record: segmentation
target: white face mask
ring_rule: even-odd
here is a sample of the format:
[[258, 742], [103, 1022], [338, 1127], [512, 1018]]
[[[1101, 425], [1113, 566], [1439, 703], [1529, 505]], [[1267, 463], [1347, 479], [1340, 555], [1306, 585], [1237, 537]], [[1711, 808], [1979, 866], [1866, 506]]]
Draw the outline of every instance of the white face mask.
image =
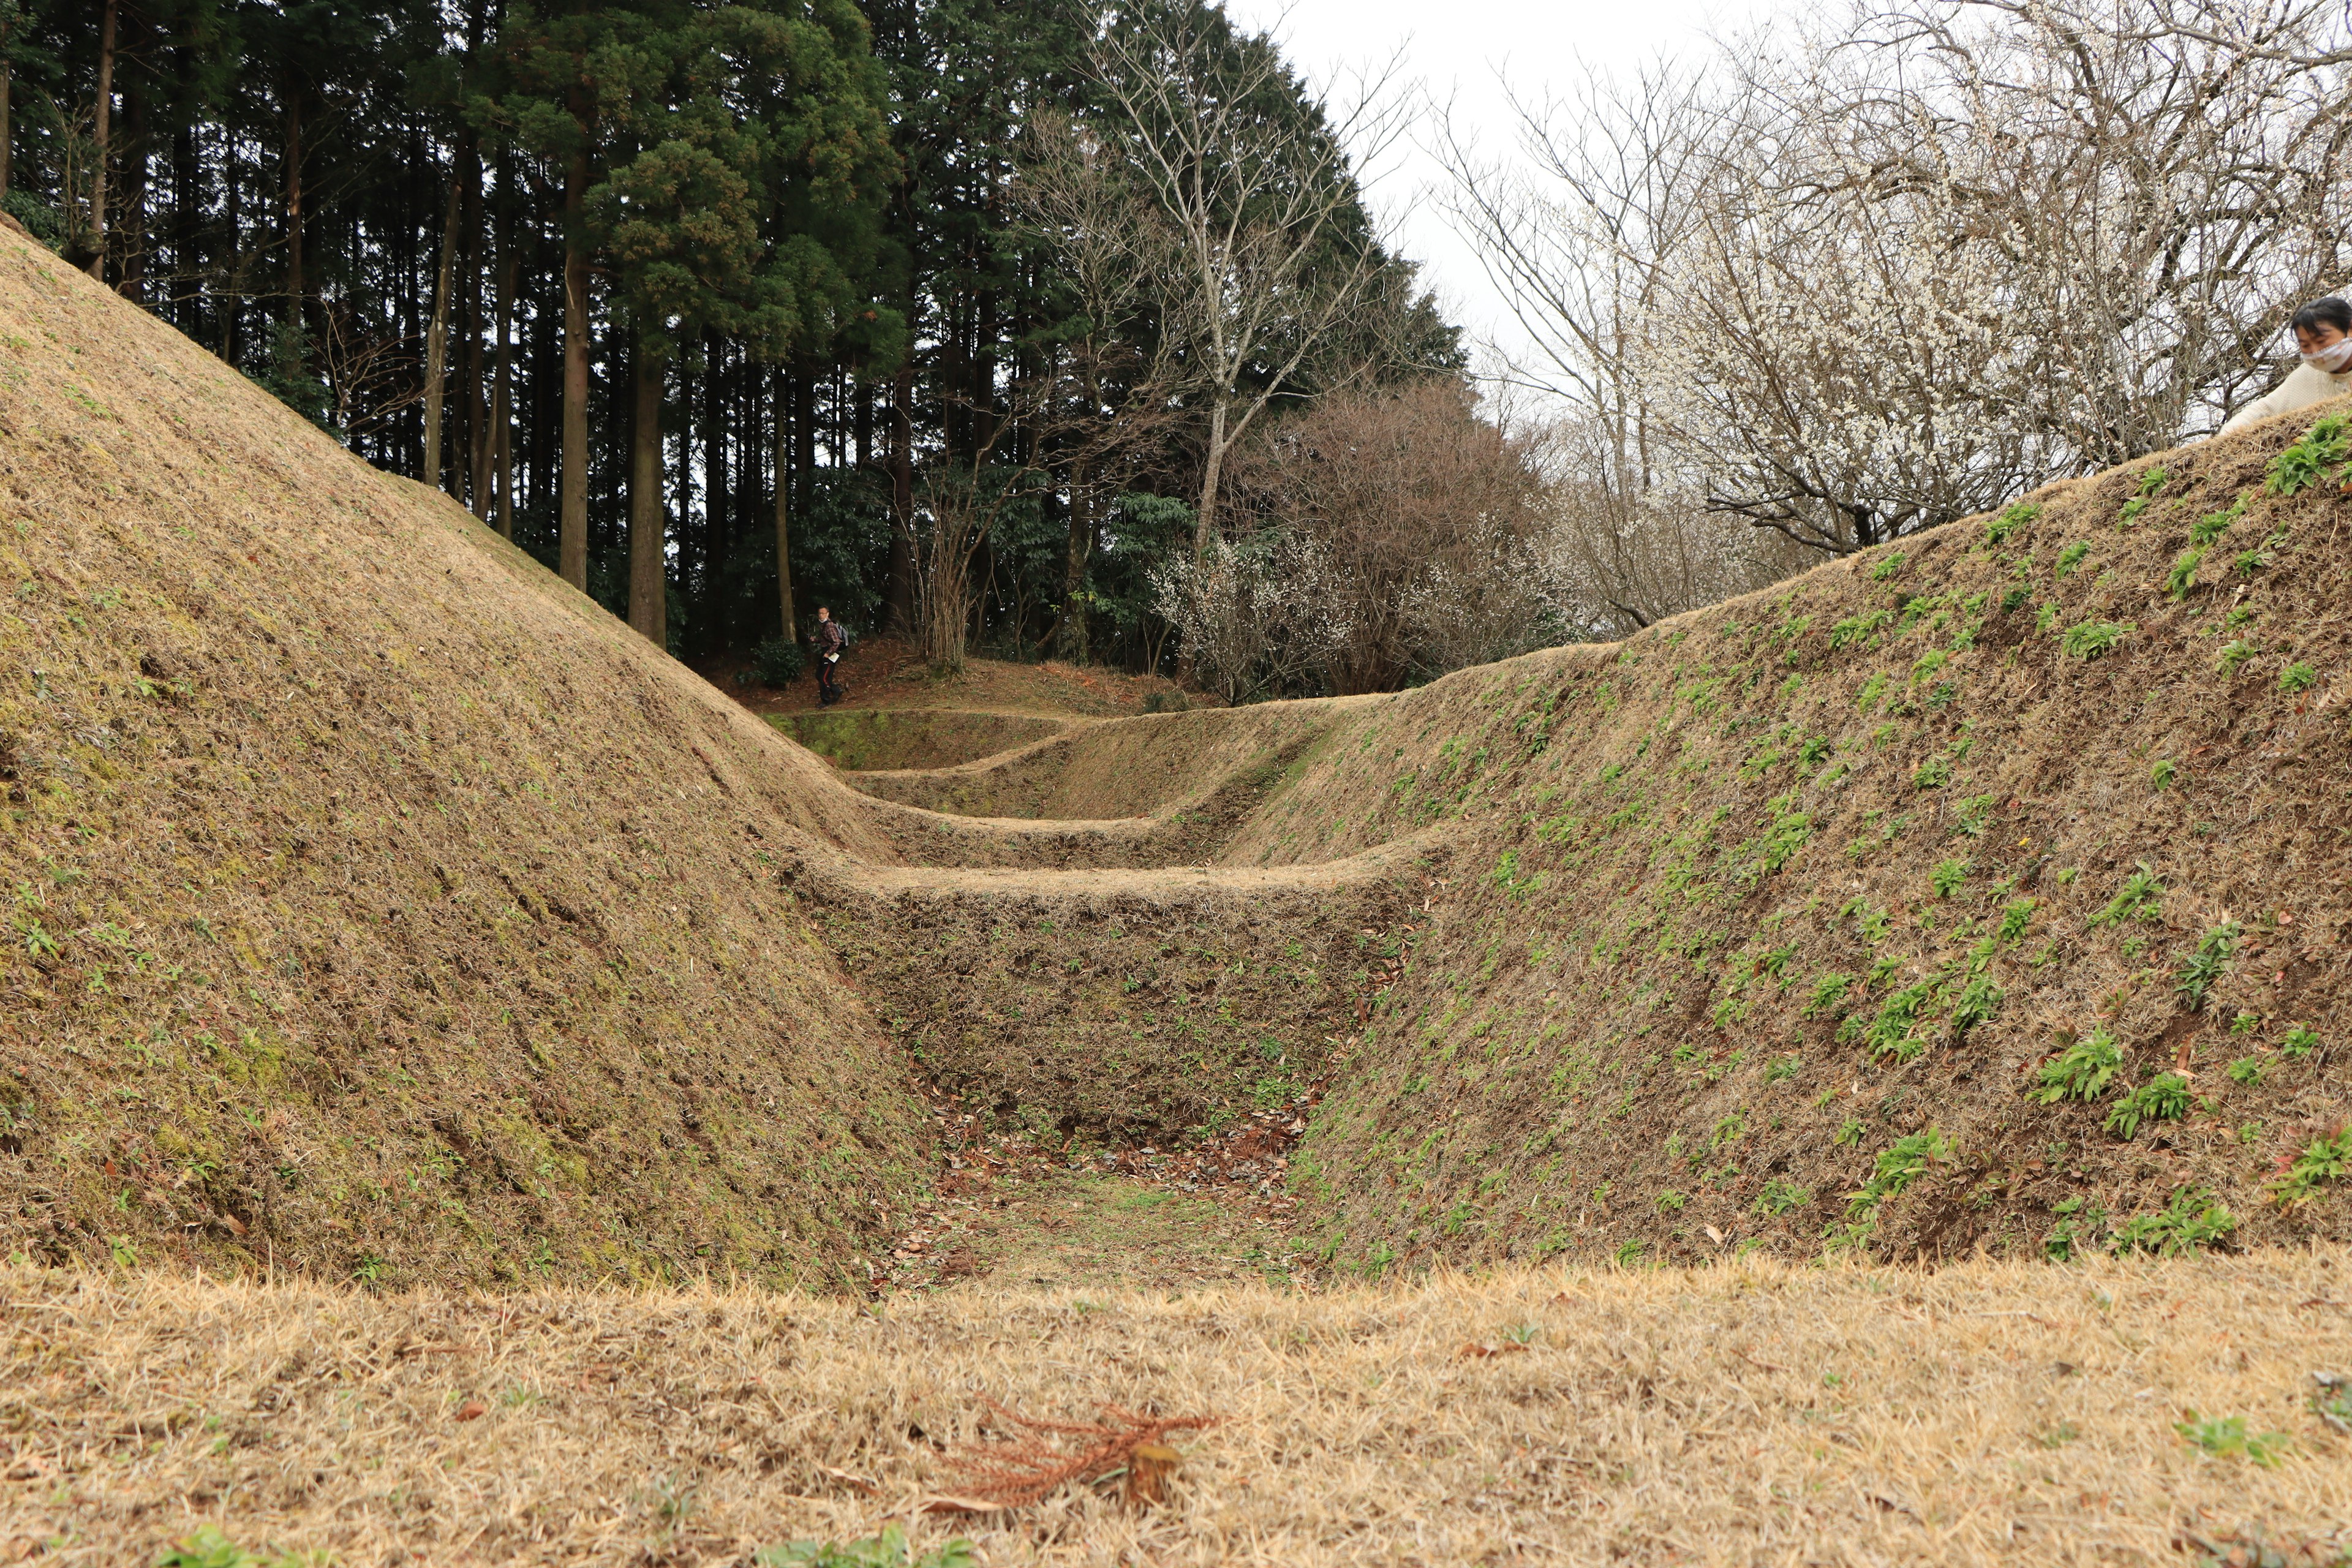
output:
[[2300, 355], [2305, 363], [2329, 375], [2341, 375], [2352, 367], [2352, 337], [2341, 339], [2317, 353]]

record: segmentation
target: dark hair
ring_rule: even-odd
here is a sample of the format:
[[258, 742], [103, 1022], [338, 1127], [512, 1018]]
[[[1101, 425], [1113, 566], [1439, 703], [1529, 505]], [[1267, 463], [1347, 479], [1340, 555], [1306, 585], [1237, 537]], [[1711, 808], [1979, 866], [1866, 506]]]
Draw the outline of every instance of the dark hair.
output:
[[2315, 330], [2324, 325], [2334, 327], [2339, 331], [2352, 336], [2352, 305], [2342, 297], [2329, 296], [2305, 305], [2294, 313], [2290, 324], [2293, 331], [2298, 333]]

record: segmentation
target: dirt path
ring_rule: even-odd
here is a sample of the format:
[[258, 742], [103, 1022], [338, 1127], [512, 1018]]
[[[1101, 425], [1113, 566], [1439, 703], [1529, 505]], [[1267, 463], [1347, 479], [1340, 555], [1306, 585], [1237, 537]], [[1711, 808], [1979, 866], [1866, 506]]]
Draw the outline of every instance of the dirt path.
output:
[[[1024, 712], [1057, 717], [1106, 718], [1142, 713], [1149, 695], [1174, 696], [1181, 689], [1166, 679], [1048, 660], [1034, 665], [972, 658], [961, 673], [944, 678], [931, 673], [908, 642], [898, 637], [877, 637], [855, 640], [842, 668], [853, 707], [863, 709], [961, 709]], [[819, 707], [813, 674], [780, 689], [740, 683], [737, 679], [747, 662], [740, 658], [696, 665], [698, 672], [756, 713], [798, 713]], [[1192, 693], [1187, 700], [1196, 704], [1204, 700]]]
[[921, 1206], [893, 1250], [891, 1272], [878, 1286], [887, 1294], [920, 1293], [981, 1281], [992, 1288], [1173, 1292], [1245, 1282], [1289, 1287], [1304, 1268], [1288, 1221], [1296, 1201], [1284, 1192], [1286, 1152], [1311, 1112], [1310, 1100], [1255, 1115], [1237, 1127], [1181, 1151], [1057, 1148], [1025, 1135], [989, 1135], [971, 1114], [941, 1112], [942, 1145], [948, 1150], [933, 1199]]
[[[932, 936], [919, 984], [860, 951], [839, 921], [831, 927], [843, 967], [896, 1018], [933, 1108], [940, 1166], [870, 1287], [877, 1300], [1012, 1289], [1099, 1295], [1313, 1284], [1319, 1270], [1296, 1231], [1286, 1182], [1287, 1151], [1310, 1121], [1339, 1037], [1314, 1043], [1303, 1075], [1270, 1106], [1263, 1092], [1159, 1131], [1160, 1146], [1036, 1131], [1069, 1107], [1033, 1092], [1070, 1073], [1101, 1088], [1120, 1070], [1108, 1051], [1139, 1009], [1183, 1015], [1185, 1077], [1214, 1076], [1194, 1016], [1214, 1009], [1260, 1037], [1297, 1022], [1240, 985], [1239, 976], [1310, 963], [1340, 901], [1404, 880], [1447, 845], [1449, 824], [1329, 863], [1263, 867], [1218, 864], [1214, 833], [1192, 853], [1171, 858], [1160, 841], [1224, 814], [1195, 800], [1171, 824], [1155, 816], [1104, 816], [1105, 808], [1163, 812], [1206, 771], [1255, 803], [1276, 766], [1318, 733], [1317, 712], [1198, 724], [1081, 763], [1087, 786], [1057, 788], [1072, 763], [1066, 737], [1043, 739], [973, 763], [911, 767], [880, 761], [877, 746], [834, 748], [852, 787], [869, 791], [905, 865], [812, 856], [808, 888], [835, 908], [902, 921], [918, 907]], [[861, 646], [849, 718], [1040, 719], [1081, 725], [1138, 712], [1165, 682], [1063, 667], [974, 663], [953, 679], [932, 679], [900, 644], [880, 639]], [[1121, 976], [1118, 1026], [1097, 1040], [1068, 996], [1005, 983], [1013, 971], [1025, 982], [1098, 971]], [[1355, 1018], [1402, 971], [1396, 946], [1376, 926], [1337, 922], [1367, 941], [1332, 1023]], [[1006, 773], [1044, 767], [1030, 816], [982, 814], [964, 800], [951, 816], [908, 804], [971, 782], [1003, 795]], [[813, 688], [745, 689], [719, 670], [705, 672], [754, 712], [793, 716], [813, 706]], [[1045, 1047], [1030, 1037], [1028, 1019], [1055, 1020], [1053, 1058], [1037, 1076], [1013, 1070]], [[1215, 963], [1198, 974], [1168, 963], [1180, 947], [1199, 958], [1213, 942]], [[1005, 1115], [998, 1079], [1024, 1089], [1019, 1117]], [[999, 940], [1014, 926], [1036, 934], [1008, 958]], [[958, 1000], [956, 1017], [932, 1019], [934, 993]], [[1171, 1089], [1167, 1064], [1143, 1089]], [[977, 1071], [971, 1056], [1004, 1070]]]

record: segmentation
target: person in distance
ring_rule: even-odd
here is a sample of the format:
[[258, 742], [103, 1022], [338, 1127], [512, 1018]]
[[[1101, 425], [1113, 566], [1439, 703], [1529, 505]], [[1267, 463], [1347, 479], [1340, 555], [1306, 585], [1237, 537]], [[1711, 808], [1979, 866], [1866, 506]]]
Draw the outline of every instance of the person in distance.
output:
[[2292, 412], [2352, 391], [2352, 302], [2333, 295], [2305, 305], [2296, 311], [2291, 322], [2302, 362], [2277, 388], [2238, 411], [2222, 426], [2224, 433], [2261, 419]]
[[814, 637], [820, 706], [830, 706], [838, 702], [845, 693], [838, 683], [837, 668], [847, 642], [846, 629], [830, 616], [829, 608], [821, 605], [816, 610], [817, 621]]

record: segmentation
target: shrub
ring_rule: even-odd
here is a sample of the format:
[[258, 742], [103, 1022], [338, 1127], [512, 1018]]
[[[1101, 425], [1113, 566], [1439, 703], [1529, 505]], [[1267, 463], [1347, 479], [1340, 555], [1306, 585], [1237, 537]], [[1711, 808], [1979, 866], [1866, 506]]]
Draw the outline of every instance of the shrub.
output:
[[2086, 621], [2065, 629], [2061, 639], [2062, 649], [2069, 656], [2086, 660], [2097, 659], [2114, 648], [2125, 636], [2137, 629], [2136, 624]]
[[2090, 920], [2089, 925], [2094, 928], [2134, 919], [2151, 921], [2160, 917], [2161, 899], [2167, 890], [2147, 862], [2140, 862], [2108, 905]]
[[[1529, 438], [1476, 416], [1475, 400], [1453, 377], [1440, 377], [1331, 392], [1262, 432], [1234, 454], [1227, 521], [1280, 520], [1276, 533], [1296, 537], [1295, 558], [1265, 562], [1277, 582], [1249, 584], [1249, 595], [1286, 620], [1285, 637], [1312, 655], [1310, 671], [1238, 680], [1276, 695], [1299, 695], [1323, 685], [1339, 694], [1394, 689], [1412, 681], [1563, 640], [1569, 600], [1583, 603], [1568, 563], [1554, 560], [1545, 480]], [[1203, 636], [1221, 661], [1234, 658], [1233, 629], [1218, 626], [1181, 594], [1161, 602], [1188, 607], [1187, 616], [1170, 616], [1198, 661]]]
[[2283, 1208], [2292, 1208], [2315, 1198], [2320, 1183], [2340, 1180], [2352, 1169], [2352, 1123], [2331, 1135], [2316, 1138], [2293, 1158], [2287, 1168], [2267, 1189]]
[[1214, 541], [1199, 559], [1181, 552], [1153, 574], [1154, 607], [1176, 630], [1201, 679], [1231, 706], [1259, 698], [1297, 696], [1319, 690], [1326, 663], [1340, 655], [1355, 634], [1349, 589], [1331, 552], [1311, 537], [1277, 528], [1234, 542]]
[[60, 210], [22, 188], [11, 188], [0, 200], [0, 210], [16, 218], [35, 240], [53, 251], [60, 251], [65, 245], [67, 223]]
[[2132, 1217], [2116, 1229], [2109, 1248], [2117, 1256], [2135, 1251], [2151, 1252], [2168, 1258], [2212, 1245], [2231, 1234], [2237, 1226], [2233, 1216], [2203, 1187], [2187, 1185], [2175, 1191], [2164, 1210]]
[[2195, 585], [2198, 571], [2206, 553], [2204, 547], [2192, 547], [2183, 552], [2176, 560], [2168, 573], [2167, 590], [2170, 597], [2177, 601], [2184, 599]]
[[755, 648], [750, 663], [737, 677], [739, 685], [757, 685], [772, 689], [786, 688], [801, 678], [807, 668], [804, 651], [795, 643], [779, 637], [767, 640]]
[[1950, 1020], [1955, 1036], [1963, 1034], [1979, 1024], [1990, 1021], [1997, 1013], [2006, 993], [1992, 982], [1989, 976], [1979, 975], [1969, 982], [1954, 1004]]
[[2174, 990], [2184, 997], [2192, 1011], [2202, 1011], [2211, 985], [2227, 973], [2242, 931], [2241, 924], [2231, 920], [2211, 928], [2200, 938], [2197, 949], [2180, 973]]
[[1987, 542], [1992, 545], [2000, 545], [2018, 529], [2032, 521], [2041, 514], [2042, 509], [2038, 503], [2021, 501], [2011, 506], [1987, 524]]
[[2042, 1064], [2037, 1087], [2028, 1091], [2030, 1098], [2048, 1106], [2070, 1099], [2092, 1101], [2104, 1092], [2121, 1064], [2121, 1055], [2112, 1036], [2103, 1028], [2095, 1028], [2089, 1036], [2068, 1042], [2063, 1050]]
[[2276, 1467], [2283, 1453], [2291, 1446], [2291, 1440], [2285, 1433], [2248, 1433], [2243, 1416], [2200, 1418], [2193, 1409], [2183, 1412], [2187, 1419], [2174, 1424], [2182, 1439], [2212, 1458], [2242, 1458], [2265, 1468]]
[[2105, 1122], [2105, 1130], [2129, 1141], [2145, 1121], [2177, 1120], [2186, 1113], [2193, 1100], [2186, 1079], [2176, 1073], [2166, 1073], [2129, 1092], [2115, 1103]]
[[1850, 1201], [1850, 1214], [1856, 1216], [1868, 1213], [1884, 1201], [1901, 1193], [1937, 1164], [1949, 1160], [1955, 1151], [1950, 1138], [1932, 1126], [1899, 1140], [1879, 1154], [1872, 1176]]
[[2352, 454], [2352, 424], [2344, 414], [2335, 412], [2316, 421], [2304, 437], [2277, 455], [2269, 465], [2264, 488], [2273, 495], [2291, 496], [2327, 477], [2326, 469], [2345, 463]]
[[2243, 516], [2249, 501], [2248, 495], [2241, 494], [2230, 508], [2203, 516], [2191, 528], [2190, 543], [2201, 550], [2215, 542]]
[[2056, 1220], [2042, 1244], [2045, 1256], [2054, 1261], [2069, 1261], [2074, 1257], [2078, 1247], [2094, 1243], [2106, 1232], [2106, 1210], [2078, 1194], [2053, 1205]]

